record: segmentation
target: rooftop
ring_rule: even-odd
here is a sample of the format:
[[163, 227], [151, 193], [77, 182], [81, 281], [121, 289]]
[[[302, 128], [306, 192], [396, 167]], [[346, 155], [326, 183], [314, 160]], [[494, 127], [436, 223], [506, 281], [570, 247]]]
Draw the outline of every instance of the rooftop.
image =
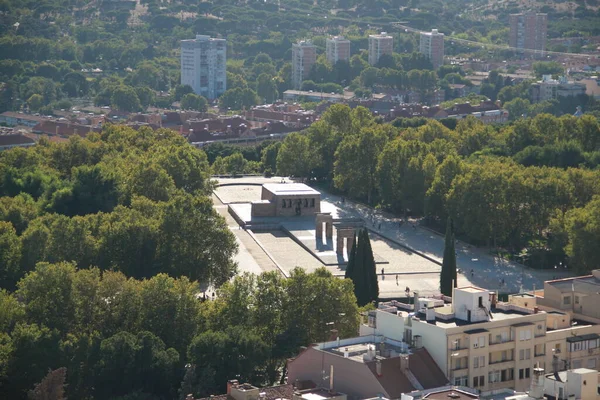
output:
[[295, 395], [299, 396], [304, 399], [309, 400], [320, 400], [337, 397], [341, 395], [341, 393], [324, 389], [325, 388], [316, 388], [312, 389], [308, 389], [294, 393]]
[[320, 195], [319, 192], [304, 184], [300, 183], [269, 183], [263, 185], [264, 188], [276, 195]]

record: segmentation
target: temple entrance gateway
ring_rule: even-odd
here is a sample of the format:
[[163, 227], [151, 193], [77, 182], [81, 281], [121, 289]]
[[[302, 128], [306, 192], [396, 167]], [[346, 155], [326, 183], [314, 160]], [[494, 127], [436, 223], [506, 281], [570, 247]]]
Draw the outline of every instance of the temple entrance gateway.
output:
[[355, 227], [338, 227], [337, 229], [336, 252], [343, 255], [344, 247], [345, 246], [349, 257], [351, 251], [355, 244]]
[[325, 224], [326, 239], [331, 239], [333, 236], [333, 216], [329, 213], [317, 213], [315, 220], [316, 224], [315, 233], [316, 238], [322, 240], [323, 234], [323, 224]]

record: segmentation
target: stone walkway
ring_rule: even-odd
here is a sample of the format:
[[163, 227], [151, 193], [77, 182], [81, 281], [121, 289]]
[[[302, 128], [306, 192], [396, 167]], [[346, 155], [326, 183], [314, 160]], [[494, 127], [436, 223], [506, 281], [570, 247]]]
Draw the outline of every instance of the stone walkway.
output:
[[[443, 258], [444, 237], [418, 225], [416, 220], [402, 223], [400, 218], [386, 216], [369, 207], [346, 200], [343, 204], [340, 197], [322, 191], [322, 209], [328, 211], [337, 217], [357, 217], [365, 220], [370, 231], [373, 250], [390, 264], [378, 266], [380, 293], [382, 298], [403, 297], [406, 286], [425, 294], [433, 294], [438, 291], [440, 266]], [[458, 285], [470, 284], [505, 293], [514, 293], [522, 289], [543, 288], [543, 280], [566, 276], [565, 271], [541, 271], [527, 268], [517, 263], [507, 261], [489, 254], [487, 249], [473, 247], [457, 241], [456, 249], [459, 272]], [[324, 265], [283, 232], [254, 232], [259, 245], [247, 231], [239, 230], [237, 224], [227, 212], [226, 206], [214, 195], [215, 207], [227, 220], [240, 245], [240, 251], [236, 258], [241, 270], [255, 273], [277, 269], [286, 276], [295, 266], [301, 266], [309, 272]], [[218, 189], [219, 196], [227, 202], [251, 201], [260, 198], [259, 186], [225, 186]], [[244, 177], [235, 179], [227, 178], [218, 180], [223, 183], [234, 183], [242, 185], [253, 183], [278, 183], [282, 178]], [[338, 276], [343, 276], [344, 270], [335, 266], [328, 266], [329, 271]], [[385, 279], [382, 279], [380, 267], [384, 268]]]

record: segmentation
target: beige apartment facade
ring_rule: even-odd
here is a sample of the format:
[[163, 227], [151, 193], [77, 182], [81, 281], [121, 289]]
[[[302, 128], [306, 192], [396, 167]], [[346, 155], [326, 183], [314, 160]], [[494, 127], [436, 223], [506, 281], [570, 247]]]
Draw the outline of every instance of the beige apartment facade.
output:
[[316, 61], [317, 56], [316, 51], [316, 46], [309, 40], [302, 40], [292, 45], [292, 85], [294, 89], [300, 89], [303, 81], [307, 79], [312, 67]]
[[334, 36], [326, 39], [326, 56], [328, 61], [332, 64], [334, 64], [339, 61], [349, 61], [350, 57], [350, 41], [342, 36]]
[[385, 54], [391, 55], [393, 51], [393, 37], [385, 32], [380, 33], [382, 34], [373, 35], [369, 35], [368, 42], [369, 45], [368, 50], [368, 61], [371, 66], [374, 66], [378, 62], [380, 57]]
[[570, 368], [598, 368], [600, 353], [600, 325], [572, 320], [566, 312], [550, 309], [544, 311], [536, 303], [536, 296], [525, 294], [510, 296], [509, 302], [498, 302], [494, 293], [478, 287], [455, 288], [453, 304], [446, 303], [452, 299], [439, 297], [432, 299], [415, 298], [414, 315], [409, 313], [414, 307], [394, 301], [383, 305], [377, 310], [370, 312], [368, 322], [361, 327], [361, 334], [380, 334], [410, 343], [416, 348], [425, 347], [453, 385], [471, 387], [486, 392], [503, 389], [512, 389], [523, 391], [529, 388], [534, 368], [538, 366], [550, 372]]

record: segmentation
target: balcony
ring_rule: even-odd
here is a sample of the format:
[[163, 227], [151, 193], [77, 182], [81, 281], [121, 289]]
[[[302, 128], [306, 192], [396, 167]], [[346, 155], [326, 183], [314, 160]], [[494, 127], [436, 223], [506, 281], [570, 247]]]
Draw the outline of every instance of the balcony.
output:
[[514, 362], [514, 358], [505, 358], [507, 359], [503, 359], [492, 361], [490, 359], [489, 364], [490, 365], [494, 365], [503, 363]]

